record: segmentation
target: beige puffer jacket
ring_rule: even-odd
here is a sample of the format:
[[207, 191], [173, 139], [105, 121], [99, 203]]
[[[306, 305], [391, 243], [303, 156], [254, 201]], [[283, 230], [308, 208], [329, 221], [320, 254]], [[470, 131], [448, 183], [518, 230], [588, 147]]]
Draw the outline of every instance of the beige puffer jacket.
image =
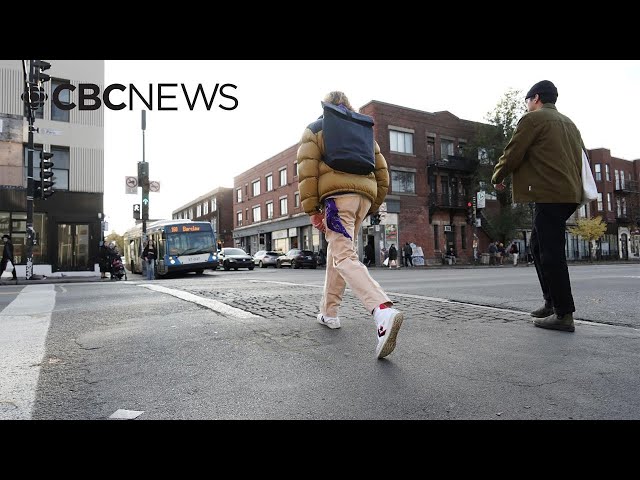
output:
[[320, 118], [308, 126], [303, 133], [297, 153], [298, 172], [300, 196], [305, 213], [312, 215], [320, 211], [326, 197], [339, 193], [359, 193], [370, 199], [372, 204], [368, 214], [376, 213], [387, 195], [389, 184], [389, 174], [385, 158], [380, 152], [379, 145], [375, 141], [375, 171], [367, 175], [353, 174], [334, 170], [322, 161], [324, 154], [324, 145], [322, 127], [322, 119]]

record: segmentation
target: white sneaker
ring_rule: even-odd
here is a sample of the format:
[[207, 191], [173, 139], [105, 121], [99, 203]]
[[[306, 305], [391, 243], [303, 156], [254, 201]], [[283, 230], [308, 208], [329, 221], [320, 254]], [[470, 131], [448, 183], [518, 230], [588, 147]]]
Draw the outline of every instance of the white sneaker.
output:
[[339, 318], [337, 317], [329, 317], [322, 314], [318, 314], [317, 316], [317, 320], [319, 323], [324, 325], [332, 329], [337, 329], [341, 327]]
[[403, 313], [393, 308], [387, 308], [384, 309], [376, 308], [374, 312], [374, 317], [377, 327], [378, 342], [376, 350], [376, 355], [378, 359], [382, 358], [390, 354], [395, 348], [397, 334], [403, 322]]

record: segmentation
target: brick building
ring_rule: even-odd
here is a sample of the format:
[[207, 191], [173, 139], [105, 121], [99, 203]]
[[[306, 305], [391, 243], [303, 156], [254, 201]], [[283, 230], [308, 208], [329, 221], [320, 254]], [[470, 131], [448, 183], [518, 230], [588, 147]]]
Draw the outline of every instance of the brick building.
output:
[[[431, 113], [371, 100], [359, 110], [374, 118], [376, 139], [388, 163], [390, 172], [390, 190], [381, 209], [385, 211], [380, 225], [370, 225], [367, 217], [358, 236], [358, 246], [361, 256], [364, 244], [371, 241], [377, 251], [389, 248], [392, 243], [398, 247], [407, 242], [414, 243], [420, 248], [427, 263], [440, 262], [442, 253], [451, 245], [462, 258], [472, 258], [473, 227], [467, 223], [467, 204], [475, 191], [470, 183], [478, 158], [464, 158], [461, 154], [464, 147], [475, 135], [478, 123], [460, 119], [447, 111]], [[311, 227], [309, 219], [302, 209], [299, 198], [296, 155], [298, 143], [234, 178], [234, 244], [252, 253], [262, 249], [287, 251], [290, 247], [317, 250], [326, 246], [324, 236]], [[479, 228], [480, 249], [490, 241]]]
[[190, 219], [196, 221], [206, 221], [211, 223], [216, 234], [217, 240], [221, 246], [232, 246], [233, 219], [232, 202], [233, 189], [226, 187], [219, 187], [172, 211], [172, 219]]
[[597, 244], [599, 258], [626, 259], [640, 259], [640, 195], [640, 159], [628, 160], [612, 157], [608, 148], [590, 149], [588, 152], [598, 191], [598, 199], [590, 204], [592, 216], [600, 215], [607, 224], [607, 229], [604, 236]]
[[278, 154], [235, 177], [233, 197], [234, 230], [233, 234], [235, 245], [252, 254], [260, 250], [278, 250], [285, 252], [292, 248], [300, 248], [318, 251], [327, 245], [318, 230], [312, 228], [308, 217], [302, 208], [298, 187], [297, 162], [296, 156], [298, 143]]

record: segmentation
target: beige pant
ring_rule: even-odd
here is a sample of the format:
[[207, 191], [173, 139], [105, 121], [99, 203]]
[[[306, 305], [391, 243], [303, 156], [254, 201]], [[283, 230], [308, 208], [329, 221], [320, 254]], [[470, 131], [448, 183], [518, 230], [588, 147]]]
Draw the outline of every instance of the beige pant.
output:
[[[356, 251], [354, 242], [340, 233], [335, 232], [327, 228], [325, 234], [328, 243], [327, 256], [327, 263], [323, 295], [320, 305], [320, 313], [330, 317], [337, 317], [340, 306], [347, 283], [353, 293], [358, 297], [366, 309], [370, 313], [382, 303], [391, 302], [378, 283], [369, 274], [367, 267], [361, 263]], [[359, 231], [361, 224], [371, 205], [370, 200], [358, 194], [347, 194], [334, 197], [341, 221], [346, 231], [355, 239], [355, 232]]]

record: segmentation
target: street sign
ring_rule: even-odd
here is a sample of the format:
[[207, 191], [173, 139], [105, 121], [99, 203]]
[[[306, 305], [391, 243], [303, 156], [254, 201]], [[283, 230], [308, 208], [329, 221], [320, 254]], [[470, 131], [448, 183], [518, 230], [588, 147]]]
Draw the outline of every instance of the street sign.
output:
[[149, 199], [147, 198], [143, 198], [143, 205], [148, 206], [149, 202]]
[[38, 128], [38, 133], [44, 135], [52, 135], [59, 136], [63, 134], [63, 132], [59, 130], [50, 129], [46, 128]]
[[479, 208], [485, 208], [486, 192], [484, 191], [478, 191], [477, 194], [477, 203], [476, 207]]
[[137, 194], [138, 181], [137, 177], [133, 176], [126, 176], [125, 178], [126, 190], [126, 194]]
[[156, 181], [150, 181], [149, 186], [149, 191], [152, 192], [159, 192], [160, 190], [160, 182]]

